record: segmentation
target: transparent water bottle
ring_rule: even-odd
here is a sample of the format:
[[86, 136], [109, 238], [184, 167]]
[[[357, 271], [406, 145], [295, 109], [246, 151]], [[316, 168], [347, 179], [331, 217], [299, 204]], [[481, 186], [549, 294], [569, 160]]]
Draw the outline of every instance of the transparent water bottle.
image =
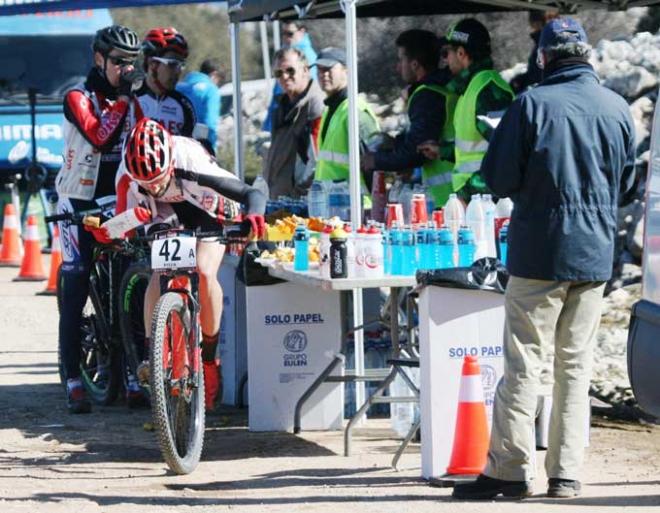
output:
[[391, 265], [391, 245], [390, 232], [383, 226], [382, 233], [381, 242], [383, 250], [383, 271], [386, 276], [392, 274]]
[[299, 224], [296, 228], [294, 234], [294, 271], [307, 271], [309, 268], [309, 258], [308, 254], [309, 248], [309, 236], [307, 228], [304, 224]]
[[414, 233], [410, 227], [404, 227], [401, 238], [402, 242], [402, 275], [415, 275], [417, 264], [416, 260], [415, 243]]
[[403, 250], [402, 229], [396, 221], [390, 229], [390, 267], [392, 275], [403, 275]]
[[484, 220], [485, 228], [486, 252], [486, 256], [496, 258], [497, 256], [497, 252], [495, 230], [495, 222], [496, 206], [490, 194], [482, 194], [482, 205], [484, 212], [485, 222]]
[[426, 226], [421, 226], [415, 230], [414, 234], [415, 240], [416, 260], [418, 264], [417, 268], [421, 270], [426, 270], [431, 268], [429, 261], [428, 230]]
[[343, 198], [343, 192], [341, 182], [333, 182], [330, 186], [327, 194], [328, 202], [328, 213], [329, 217], [341, 217], [341, 213]]
[[474, 238], [475, 250], [474, 260], [487, 256], [486, 223], [486, 218], [483, 203], [480, 194], [473, 194], [466, 210], [465, 219], [465, 224], [472, 230]]
[[324, 182], [316, 180], [312, 182], [307, 194], [307, 204], [309, 217], [328, 218], [328, 200]]

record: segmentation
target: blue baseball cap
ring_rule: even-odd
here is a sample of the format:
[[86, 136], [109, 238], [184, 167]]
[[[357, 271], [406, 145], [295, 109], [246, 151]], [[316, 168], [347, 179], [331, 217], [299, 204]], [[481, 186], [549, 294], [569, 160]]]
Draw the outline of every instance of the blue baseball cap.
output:
[[580, 23], [574, 19], [569, 17], [560, 17], [549, 21], [545, 26], [542, 31], [539, 42], [539, 48], [547, 48], [568, 43], [588, 43], [587, 35]]

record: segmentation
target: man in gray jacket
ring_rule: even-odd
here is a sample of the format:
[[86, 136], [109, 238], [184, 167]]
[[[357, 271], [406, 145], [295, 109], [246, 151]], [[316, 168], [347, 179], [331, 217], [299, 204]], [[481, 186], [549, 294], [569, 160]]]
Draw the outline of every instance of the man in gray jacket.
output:
[[572, 18], [557, 18], [546, 25], [540, 37], [538, 61], [545, 77], [539, 86], [516, 98], [494, 133], [481, 169], [487, 186], [499, 197], [510, 197], [514, 203], [509, 230], [509, 251], [507, 265], [510, 275], [505, 298], [506, 321], [504, 335], [505, 372], [496, 390], [488, 463], [476, 482], [455, 487], [453, 496], [462, 499], [491, 499], [499, 494], [520, 498], [531, 494], [531, 481], [535, 476], [533, 431], [544, 353], [554, 353], [554, 379], [548, 450], [545, 461], [549, 497], [572, 497], [580, 494], [579, 474], [583, 459], [586, 427], [588, 422], [588, 393], [592, 363], [592, 350], [600, 320], [604, 283], [611, 275], [618, 203], [634, 184], [634, 126], [625, 100], [602, 86], [588, 61], [590, 50], [584, 29]]
[[316, 145], [324, 103], [324, 95], [316, 82], [311, 77], [308, 63], [303, 53], [295, 48], [287, 48], [278, 51], [275, 55], [274, 75], [285, 93], [278, 97], [278, 107], [275, 112], [273, 121], [271, 145], [264, 164], [263, 176], [268, 185], [270, 199], [276, 199], [279, 195], [294, 196], [304, 195], [312, 180], [317, 149]]

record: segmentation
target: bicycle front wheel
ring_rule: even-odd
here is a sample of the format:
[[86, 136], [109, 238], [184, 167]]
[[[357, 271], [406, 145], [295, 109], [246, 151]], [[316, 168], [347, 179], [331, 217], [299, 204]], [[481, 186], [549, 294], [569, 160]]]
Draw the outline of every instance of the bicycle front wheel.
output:
[[155, 307], [151, 330], [152, 340], [150, 351], [150, 380], [154, 425], [156, 429], [162, 454], [170, 469], [178, 474], [187, 474], [193, 471], [199, 462], [203, 445], [205, 422], [205, 409], [203, 395], [204, 386], [198, 335], [191, 327], [190, 313], [183, 297], [179, 293], [168, 292], [162, 296]]

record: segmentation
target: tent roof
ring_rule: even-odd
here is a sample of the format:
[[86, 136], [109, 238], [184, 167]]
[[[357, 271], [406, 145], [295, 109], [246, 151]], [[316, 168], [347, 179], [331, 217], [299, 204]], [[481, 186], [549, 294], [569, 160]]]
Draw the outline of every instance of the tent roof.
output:
[[[631, 7], [645, 6], [660, 3], [660, 0], [488, 0], [359, 0], [357, 4], [357, 17], [383, 17], [451, 14], [538, 9], [557, 9], [563, 12], [575, 12], [582, 9], [595, 9], [624, 10]], [[265, 19], [296, 19], [301, 17], [314, 18], [323, 18], [344, 17], [339, 0], [315, 0], [304, 2], [297, 0], [229, 0], [229, 13], [232, 21], [259, 21]]]

